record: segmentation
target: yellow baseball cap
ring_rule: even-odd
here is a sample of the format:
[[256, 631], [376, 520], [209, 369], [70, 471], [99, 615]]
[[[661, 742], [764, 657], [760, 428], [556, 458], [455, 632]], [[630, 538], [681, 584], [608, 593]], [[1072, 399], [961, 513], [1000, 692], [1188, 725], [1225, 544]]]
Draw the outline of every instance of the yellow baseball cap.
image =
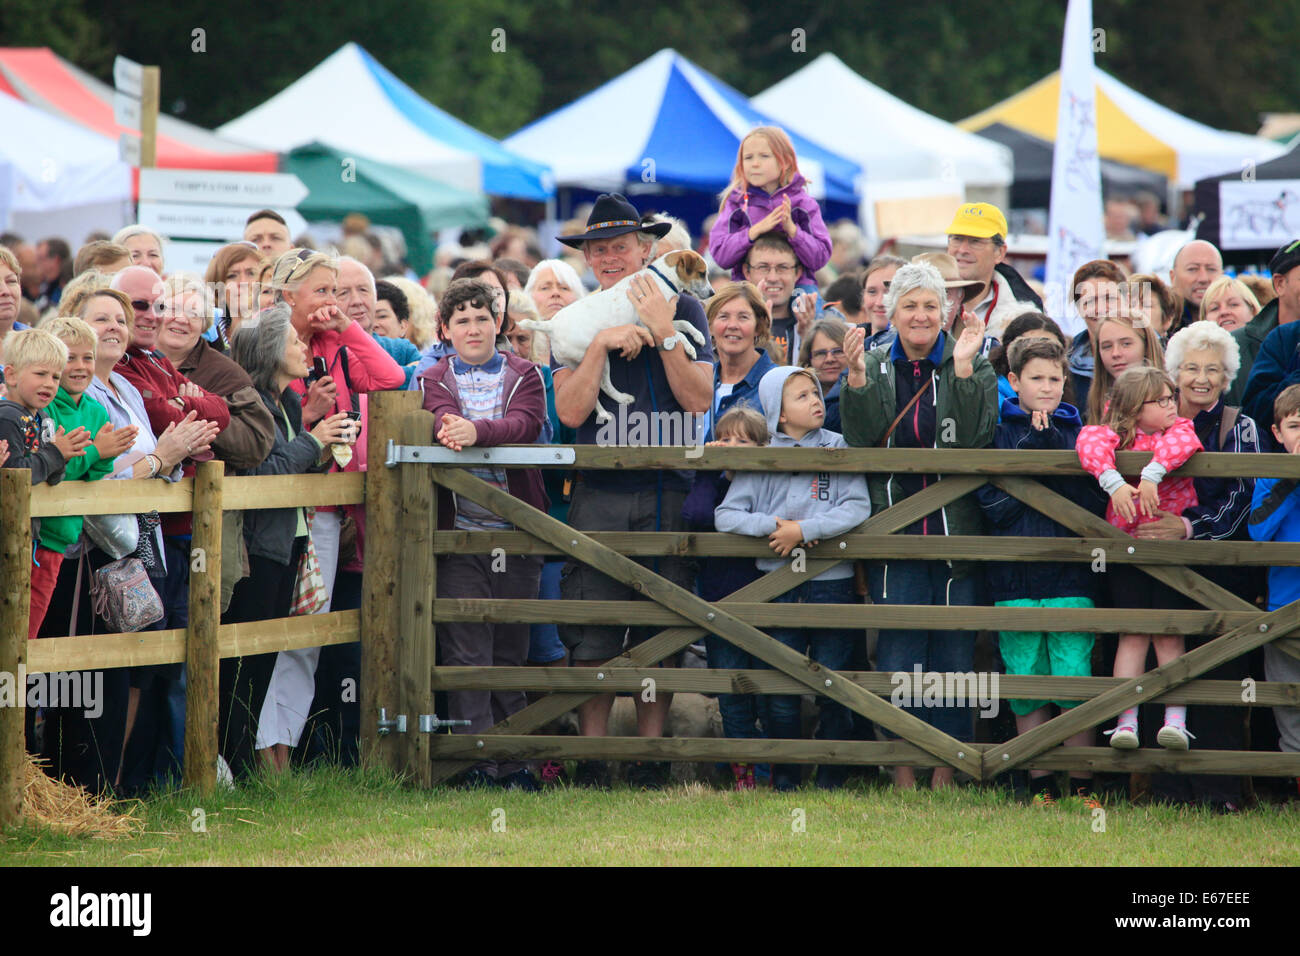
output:
[[989, 238], [996, 235], [1006, 237], [1008, 233], [1007, 221], [1002, 211], [991, 203], [965, 203], [958, 209], [952, 223], [947, 230], [947, 235], [958, 235], [976, 238]]

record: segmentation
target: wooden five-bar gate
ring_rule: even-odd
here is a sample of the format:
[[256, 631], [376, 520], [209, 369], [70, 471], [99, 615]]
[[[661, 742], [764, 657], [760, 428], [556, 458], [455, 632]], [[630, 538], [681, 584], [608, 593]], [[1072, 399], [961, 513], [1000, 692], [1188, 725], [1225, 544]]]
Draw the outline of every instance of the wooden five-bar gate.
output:
[[[174, 484], [134, 481], [31, 488], [25, 471], [0, 472], [0, 533], [4, 559], [0, 596], [0, 671], [30, 673], [186, 661], [189, 671], [184, 783], [204, 794], [214, 788], [217, 745], [217, 668], [221, 657], [360, 640], [363, 759], [409, 773], [416, 785], [433, 785], [484, 759], [636, 759], [952, 767], [984, 782], [1015, 768], [1300, 776], [1300, 754], [1251, 751], [1115, 751], [1107, 747], [1063, 748], [1063, 741], [1140, 703], [1300, 707], [1300, 685], [1198, 679], [1204, 673], [1270, 642], [1299, 658], [1300, 601], [1268, 613], [1191, 570], [1195, 566], [1300, 564], [1300, 543], [1136, 541], [1031, 477], [1082, 473], [1070, 452], [867, 449], [712, 449], [689, 460], [681, 448], [533, 448], [525, 457], [544, 466], [589, 469], [712, 469], [928, 473], [944, 478], [865, 522], [853, 532], [807, 549], [803, 556], [711, 605], [632, 559], [645, 556], [770, 557], [766, 540], [700, 532], [581, 533], [469, 474], [466, 467], [510, 459], [510, 450], [451, 453], [432, 447], [432, 420], [414, 393], [381, 393], [370, 396], [367, 474], [223, 479], [220, 463], [202, 464], [195, 479]], [[832, 671], [768, 637], [761, 628], [806, 627], [1182, 634], [1213, 639], [1139, 678], [1001, 676], [999, 697], [1084, 701], [1049, 721], [1004, 743], [958, 741], [889, 702], [894, 674]], [[188, 629], [26, 642], [31, 516], [152, 510], [194, 512], [194, 548], [205, 550], [206, 566], [192, 574]], [[847, 605], [768, 604], [841, 560], [1079, 561], [1136, 567], [1197, 602], [1204, 610], [1060, 609]], [[362, 503], [366, 506], [362, 610], [235, 625], [219, 624], [221, 510]], [[649, 676], [659, 693], [820, 694], [898, 734], [892, 741], [763, 740], [543, 736], [533, 733], [598, 694], [640, 691]], [[435, 623], [466, 620], [662, 626], [660, 633], [600, 667], [436, 667]], [[493, 553], [568, 556], [625, 583], [645, 601], [577, 601], [436, 599], [438, 554]], [[988, 481], [1076, 532], [1077, 538], [927, 537], [897, 533]], [[449, 735], [428, 732], [436, 691], [508, 688], [547, 694], [489, 731]], [[20, 707], [0, 708], [0, 824], [20, 819], [24, 713]], [[1195, 476], [1300, 477], [1300, 461], [1287, 455], [1198, 454], [1178, 473]], [[768, 663], [774, 670], [701, 670], [658, 667], [710, 632]], [[434, 512], [438, 485], [494, 511], [518, 529], [507, 532], [437, 531]], [[1120, 453], [1121, 470], [1136, 474], [1149, 455]]]

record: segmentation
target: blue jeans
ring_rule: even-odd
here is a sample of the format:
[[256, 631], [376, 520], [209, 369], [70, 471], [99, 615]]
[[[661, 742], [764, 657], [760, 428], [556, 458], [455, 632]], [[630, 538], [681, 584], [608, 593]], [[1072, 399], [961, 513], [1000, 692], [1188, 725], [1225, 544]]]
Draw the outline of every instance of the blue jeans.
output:
[[[567, 650], [559, 638], [558, 627], [555, 623], [532, 623], [530, 627], [530, 639], [527, 660], [529, 664], [548, 664], [563, 659]], [[545, 560], [541, 574], [539, 592], [539, 598], [543, 600], [560, 600], [560, 577], [565, 564], [565, 559]]]
[[[843, 670], [852, 657], [855, 642], [865, 640], [865, 630], [846, 629], [776, 628], [769, 631], [770, 636], [786, 646], [833, 670]], [[827, 581], [811, 580], [776, 598], [773, 603], [828, 604], [860, 604], [852, 577]], [[797, 695], [773, 695], [768, 698], [768, 736], [777, 739], [802, 739], [801, 697]], [[823, 740], [852, 740], [850, 712], [840, 703], [818, 696], [819, 718], [815, 738]], [[774, 785], [799, 783], [800, 773], [798, 765], [777, 765], [773, 767]], [[757, 667], [769, 667], [762, 662], [756, 661]]]
[[[718, 701], [725, 737], [735, 739], [760, 739], [766, 735], [758, 729], [757, 723], [761, 719], [765, 728], [769, 719], [766, 712], [767, 699], [763, 695], [745, 694], [718, 694]], [[708, 666], [713, 669], [755, 669], [767, 667], [761, 661], [722, 638], [709, 632], [705, 637]]]
[[[869, 580], [873, 604], [888, 605], [972, 606], [978, 604], [978, 575], [972, 574], [953, 580], [948, 564], [940, 561], [896, 561], [870, 567]], [[878, 637], [876, 670], [884, 673], [905, 672], [910, 674], [917, 665], [925, 672], [971, 672], [973, 667], [975, 633], [966, 631], [881, 630]], [[940, 707], [907, 707], [903, 709], [956, 739], [966, 741], [972, 739], [972, 711], [970, 707]], [[897, 740], [897, 735], [885, 729], [886, 736]]]

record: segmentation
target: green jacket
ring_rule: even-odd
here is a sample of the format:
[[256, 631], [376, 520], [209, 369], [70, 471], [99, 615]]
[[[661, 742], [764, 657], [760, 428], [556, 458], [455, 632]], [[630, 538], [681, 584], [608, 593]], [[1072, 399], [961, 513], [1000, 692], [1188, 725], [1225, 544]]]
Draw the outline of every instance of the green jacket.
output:
[[[956, 377], [952, 355], [956, 339], [947, 334], [934, 388], [921, 401], [936, 401], [936, 448], [984, 448], [992, 441], [998, 420], [997, 375], [985, 357], [975, 356], [973, 374], [964, 380]], [[895, 367], [891, 344], [875, 349], [866, 355], [866, 386], [856, 389], [845, 384], [841, 391], [841, 416], [844, 437], [851, 447], [876, 447], [898, 414], [895, 384]], [[983, 515], [973, 492], [940, 509], [947, 534], [983, 534]], [[893, 474], [875, 473], [867, 476], [874, 515], [907, 497]], [[894, 447], [894, 435], [890, 435], [889, 446]], [[951, 429], [944, 426], [946, 421], [952, 421]]]
[[1231, 333], [1238, 344], [1240, 353], [1240, 364], [1238, 374], [1228, 391], [1224, 399], [1225, 404], [1240, 407], [1248, 378], [1256, 358], [1267, 335], [1278, 327], [1278, 302], [1274, 300], [1263, 307], [1259, 313], [1247, 324]]
[[[61, 387], [45, 412], [57, 426], [68, 432], [79, 426], [84, 426], [93, 438], [104, 424], [109, 422], [108, 410], [84, 393], [76, 404], [70, 395]], [[41, 546], [62, 555], [81, 536], [84, 519], [80, 516], [43, 517], [40, 524], [39, 537]], [[94, 445], [86, 446], [84, 456], [67, 459], [64, 481], [82, 480], [89, 481], [99, 480], [112, 472], [113, 459], [102, 459]]]

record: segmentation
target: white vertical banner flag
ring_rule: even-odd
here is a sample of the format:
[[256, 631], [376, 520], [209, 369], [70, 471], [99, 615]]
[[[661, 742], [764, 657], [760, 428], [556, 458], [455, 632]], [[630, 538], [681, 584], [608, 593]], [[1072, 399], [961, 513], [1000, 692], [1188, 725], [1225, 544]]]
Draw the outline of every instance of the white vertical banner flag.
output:
[[1091, 0], [1069, 0], [1062, 49], [1057, 131], [1054, 148], [1045, 299], [1048, 313], [1071, 335], [1083, 329], [1083, 320], [1072, 308], [1069, 286], [1074, 272], [1085, 262], [1103, 257], [1104, 231], [1097, 135]]

